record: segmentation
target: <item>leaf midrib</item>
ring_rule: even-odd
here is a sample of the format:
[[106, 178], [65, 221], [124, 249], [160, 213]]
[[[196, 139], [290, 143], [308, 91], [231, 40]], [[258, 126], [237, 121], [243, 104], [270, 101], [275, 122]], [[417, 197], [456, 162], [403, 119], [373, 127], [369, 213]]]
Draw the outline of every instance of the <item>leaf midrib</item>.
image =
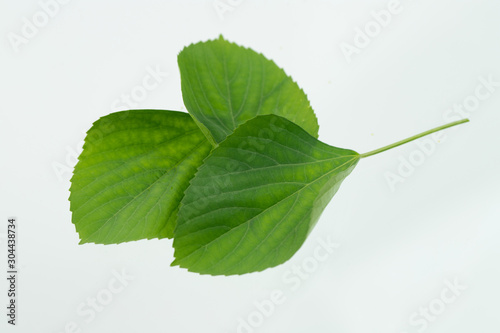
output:
[[329, 171], [303, 187], [281, 199], [279, 201], [268, 207], [250, 219], [246, 221], [234, 228], [232, 228], [228, 231], [218, 236], [214, 239], [193, 251], [186, 256], [180, 259], [175, 259], [179, 262], [188, 258], [199, 251], [203, 248], [205, 249], [211, 244], [227, 234], [231, 231], [240, 227], [245, 224], [248, 224], [256, 218], [275, 206], [284, 200], [300, 192], [317, 182], [324, 177], [329, 175], [337, 170], [343, 166], [354, 161], [359, 158], [359, 155], [348, 155], [345, 157], [351, 156], [355, 157]]
[[[171, 144], [173, 142], [189, 135], [200, 130], [197, 128], [192, 130], [176, 136], [172, 138], [167, 138], [167, 140], [156, 144], [150, 145], [150, 149], [146, 152], [129, 158], [124, 160], [122, 158], [122, 163], [118, 166], [96, 177], [92, 177], [94, 180], [80, 188], [79, 191], [80, 192], [87, 188], [89, 186], [93, 184], [97, 181], [111, 172], [116, 172], [116, 168], [121, 168], [125, 166], [130, 163], [135, 162], [148, 155], [155, 153], [155, 149], [159, 146]], [[86, 171], [89, 169], [94, 168], [102, 164], [109, 163], [120, 162], [120, 160], [111, 160], [97, 163], [93, 165], [89, 165], [84, 167], [84, 168], [78, 171], [82, 172]], [[162, 170], [165, 168], [157, 168], [157, 170]], [[192, 152], [192, 149], [188, 153], [189, 156]], [[94, 195], [97, 195], [103, 191], [100, 191]], [[109, 152], [115, 149], [111, 149], [106, 151]], [[171, 169], [168, 169], [164, 172], [167, 172]], [[153, 169], [148, 169], [146, 170], [150, 171]], [[173, 166], [175, 167], [178, 162]], [[79, 167], [77, 165], [75, 168]], [[80, 180], [79, 178], [75, 180]], [[91, 158], [90, 156], [87, 158]], [[87, 179], [87, 177], [84, 178]]]
[[[112, 219], [132, 203], [145, 192], [156, 184], [164, 177], [168, 175], [171, 170], [175, 168], [183, 162], [189, 157], [190, 157], [195, 150], [205, 143], [203, 139], [201, 142], [192, 149], [180, 160], [173, 166], [167, 170], [166, 170], [164, 174], [158, 178], [145, 189], [132, 198], [128, 203], [121, 208], [110, 217], [106, 219], [99, 228], [85, 238], [88, 239], [98, 232]], [[92, 212], [99, 208], [100, 206], [95, 209], [91, 211]], [[90, 212], [84, 215], [87, 216]]]

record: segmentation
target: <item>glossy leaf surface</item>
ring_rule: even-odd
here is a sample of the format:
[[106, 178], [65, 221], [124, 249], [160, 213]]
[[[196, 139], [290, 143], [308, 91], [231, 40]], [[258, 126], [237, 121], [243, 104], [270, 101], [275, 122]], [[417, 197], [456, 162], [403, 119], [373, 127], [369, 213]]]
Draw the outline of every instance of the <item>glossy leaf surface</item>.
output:
[[322, 143], [295, 124], [279, 116], [268, 115], [257, 117], [242, 125], [215, 148], [191, 181], [181, 205], [178, 222], [174, 237], [175, 259], [174, 264], [202, 274], [222, 275], [241, 274], [261, 270], [281, 264], [290, 258], [301, 246], [322, 212], [346, 176], [352, 171], [359, 159], [359, 154], [351, 150], [337, 148]]
[[269, 114], [274, 114], [282, 116], [302, 127], [313, 137], [318, 137], [318, 123], [315, 115], [303, 90], [280, 68], [273, 61], [269, 60], [261, 54], [227, 41], [220, 37], [219, 39], [193, 44], [183, 49], [177, 57], [181, 75], [181, 84], [184, 103], [189, 112], [199, 124], [209, 140], [215, 144], [220, 142], [241, 124], [258, 115]]
[[72, 220], [76, 227], [82, 243], [92, 243], [109, 244], [144, 239], [172, 237], [177, 217], [178, 206], [184, 192], [196, 170], [210, 150], [211, 146], [188, 113], [159, 110], [132, 110], [109, 114], [96, 121], [88, 132], [83, 149], [71, 180], [70, 208], [73, 213]]

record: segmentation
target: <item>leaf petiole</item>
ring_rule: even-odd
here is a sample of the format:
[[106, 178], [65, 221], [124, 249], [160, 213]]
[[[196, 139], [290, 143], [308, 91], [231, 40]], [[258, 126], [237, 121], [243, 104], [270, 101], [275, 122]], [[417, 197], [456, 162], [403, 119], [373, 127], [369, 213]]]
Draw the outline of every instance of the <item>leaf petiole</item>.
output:
[[446, 124], [424, 132], [394, 143], [380, 148], [363, 154], [359, 154], [360, 158], [363, 158], [377, 154], [391, 149], [404, 144], [415, 140], [425, 136], [439, 131], [448, 128], [464, 123], [469, 122], [469, 119], [464, 119], [457, 121]]

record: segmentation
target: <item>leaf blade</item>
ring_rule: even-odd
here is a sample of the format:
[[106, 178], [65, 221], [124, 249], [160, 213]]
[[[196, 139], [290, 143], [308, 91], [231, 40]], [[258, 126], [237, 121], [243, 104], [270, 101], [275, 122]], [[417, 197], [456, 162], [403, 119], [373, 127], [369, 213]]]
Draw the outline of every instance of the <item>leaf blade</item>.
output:
[[274, 114], [282, 116], [298, 124], [314, 137], [318, 137], [318, 123], [316, 117], [304, 92], [289, 76], [271, 60], [266, 59], [262, 54], [226, 41], [221, 36], [219, 39], [193, 44], [183, 49], [178, 56], [178, 62], [181, 75], [181, 84], [184, 103], [186, 107], [212, 143], [216, 145], [235, 130], [238, 126], [257, 115]]
[[257, 117], [242, 125], [215, 148], [191, 181], [181, 205], [178, 223], [174, 237], [175, 259], [173, 264], [201, 274], [223, 275], [242, 274], [261, 270], [281, 264], [290, 258], [300, 247], [314, 226], [320, 215], [347, 175], [352, 171], [359, 159], [359, 154], [353, 151], [329, 146], [320, 142], [293, 123], [279, 116], [268, 115]]
[[83, 243], [109, 244], [144, 239], [172, 237], [177, 217], [178, 205], [189, 182], [205, 156], [209, 153], [211, 146], [188, 114], [174, 111], [152, 110], [129, 110], [110, 114], [97, 120], [87, 134], [83, 151], [75, 168], [70, 187], [70, 209], [72, 213], [72, 220]]

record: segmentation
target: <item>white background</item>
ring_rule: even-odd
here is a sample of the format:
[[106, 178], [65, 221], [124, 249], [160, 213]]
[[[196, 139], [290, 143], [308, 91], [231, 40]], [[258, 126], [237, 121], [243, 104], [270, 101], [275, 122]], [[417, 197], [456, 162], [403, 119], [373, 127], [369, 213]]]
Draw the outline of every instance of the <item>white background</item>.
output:
[[[150, 67], [170, 74], [135, 107], [184, 110], [175, 55], [186, 45], [222, 35], [227, 39], [262, 52], [292, 76], [307, 93], [319, 120], [321, 141], [363, 153], [447, 122], [453, 114], [453, 104], [474, 103], [475, 89], [482, 91], [480, 77], [500, 83], [500, 5], [499, 1], [401, 0], [399, 11], [379, 33], [373, 29], [369, 44], [347, 59], [340, 45], [355, 45], [356, 28], [364, 30], [366, 24], [375, 20], [369, 13], [387, 8], [389, 1], [229, 1], [231, 9], [219, 15], [212, 1], [72, 1], [61, 6], [55, 14], [16, 50], [9, 38], [22, 34], [23, 26], [42, 11], [39, 1], [2, 1], [0, 13], [1, 44], [0, 197], [1, 272], [6, 272], [6, 218], [14, 216], [19, 220], [19, 292], [18, 326], [6, 325], [6, 279], [0, 283], [0, 332], [236, 332], [243, 319], [249, 326], [239, 332], [337, 332], [341, 333], [486, 332], [500, 332], [500, 225], [500, 192], [499, 159], [500, 90], [498, 86], [469, 113], [471, 122], [443, 133], [447, 136], [426, 156], [415, 142], [361, 161], [334, 198], [303, 247], [289, 262], [264, 272], [232, 277], [201, 276], [169, 265], [173, 256], [170, 240], [138, 241], [117, 246], [81, 245], [71, 219], [68, 199], [71, 171], [86, 131], [101, 116], [123, 109], [120, 98], [140, 86]], [[77, 309], [92, 309], [86, 304], [90, 298], [109, 296], [108, 285], [121, 270], [134, 278], [94, 316], [78, 314]], [[341, 246], [296, 284], [284, 278], [294, 276], [293, 267], [313, 263], [318, 241], [330, 239]], [[260, 314], [255, 302], [266, 303], [273, 289], [283, 293], [284, 303], [276, 305], [271, 316]], [[398, 175], [401, 161], [410, 159], [418, 165], [391, 188], [386, 178], [388, 172]], [[450, 297], [445, 280], [467, 287], [447, 305], [441, 301], [442, 293]], [[431, 306], [432, 321], [418, 314]]]

